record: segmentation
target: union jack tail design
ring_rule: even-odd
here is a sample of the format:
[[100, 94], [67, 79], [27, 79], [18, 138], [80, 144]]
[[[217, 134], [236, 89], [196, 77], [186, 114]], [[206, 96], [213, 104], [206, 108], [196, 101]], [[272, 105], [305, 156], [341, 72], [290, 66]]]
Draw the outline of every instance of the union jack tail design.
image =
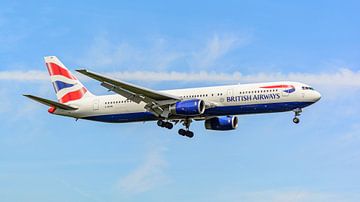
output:
[[83, 97], [93, 96], [83, 85], [65, 66], [57, 57], [53, 56], [48, 56], [44, 58], [48, 71], [50, 75], [51, 81], [55, 90], [57, 98], [60, 103], [65, 103], [82, 99]]

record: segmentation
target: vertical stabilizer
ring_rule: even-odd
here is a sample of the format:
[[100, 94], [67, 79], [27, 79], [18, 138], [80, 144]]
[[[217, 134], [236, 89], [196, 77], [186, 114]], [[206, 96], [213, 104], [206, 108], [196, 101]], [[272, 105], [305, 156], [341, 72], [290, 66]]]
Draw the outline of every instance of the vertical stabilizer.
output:
[[56, 56], [47, 56], [44, 58], [49, 73], [50, 75], [51, 81], [55, 90], [57, 98], [60, 103], [65, 103], [80, 100], [84, 98], [89, 96], [93, 96], [79, 80], [74, 76]]

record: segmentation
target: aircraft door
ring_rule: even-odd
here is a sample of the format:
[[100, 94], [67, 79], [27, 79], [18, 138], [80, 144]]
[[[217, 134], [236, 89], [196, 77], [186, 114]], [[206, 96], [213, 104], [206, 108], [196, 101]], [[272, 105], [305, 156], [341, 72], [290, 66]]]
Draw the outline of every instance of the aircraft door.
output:
[[233, 89], [228, 89], [227, 92], [228, 97], [229, 96], [233, 96]]
[[95, 111], [99, 110], [99, 100], [97, 99], [95, 99], [93, 103], [93, 111]]
[[224, 98], [220, 98], [224, 101], [227, 99], [229, 99], [225, 97], [232, 97], [233, 95], [233, 89], [227, 89], [227, 94]]

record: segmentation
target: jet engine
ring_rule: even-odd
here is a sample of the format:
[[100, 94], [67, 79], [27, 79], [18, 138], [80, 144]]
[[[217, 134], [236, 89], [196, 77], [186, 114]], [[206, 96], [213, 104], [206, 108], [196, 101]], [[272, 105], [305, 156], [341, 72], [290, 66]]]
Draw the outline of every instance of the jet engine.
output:
[[202, 100], [198, 99], [195, 99], [191, 100], [186, 100], [178, 102], [170, 106], [170, 111], [172, 114], [179, 115], [191, 116], [200, 115], [204, 113], [205, 109], [205, 102]]
[[236, 129], [238, 126], [238, 118], [235, 116], [225, 116], [221, 117], [217, 117], [205, 120], [205, 128], [209, 130], [217, 130], [221, 131], [230, 130]]

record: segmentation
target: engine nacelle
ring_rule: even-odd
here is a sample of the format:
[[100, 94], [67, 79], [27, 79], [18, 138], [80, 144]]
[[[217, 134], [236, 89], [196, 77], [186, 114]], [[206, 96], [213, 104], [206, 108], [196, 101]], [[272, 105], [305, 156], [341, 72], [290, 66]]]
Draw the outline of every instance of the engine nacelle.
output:
[[170, 108], [169, 108], [171, 113], [177, 115], [182, 115], [189, 116], [200, 115], [204, 113], [205, 109], [205, 102], [202, 100], [198, 99], [194, 99], [192, 100], [186, 100], [178, 102], [175, 104], [170, 106]]
[[225, 116], [221, 117], [217, 117], [205, 120], [205, 128], [209, 130], [222, 130], [220, 131], [231, 130], [236, 129], [238, 126], [238, 120], [237, 116]]

